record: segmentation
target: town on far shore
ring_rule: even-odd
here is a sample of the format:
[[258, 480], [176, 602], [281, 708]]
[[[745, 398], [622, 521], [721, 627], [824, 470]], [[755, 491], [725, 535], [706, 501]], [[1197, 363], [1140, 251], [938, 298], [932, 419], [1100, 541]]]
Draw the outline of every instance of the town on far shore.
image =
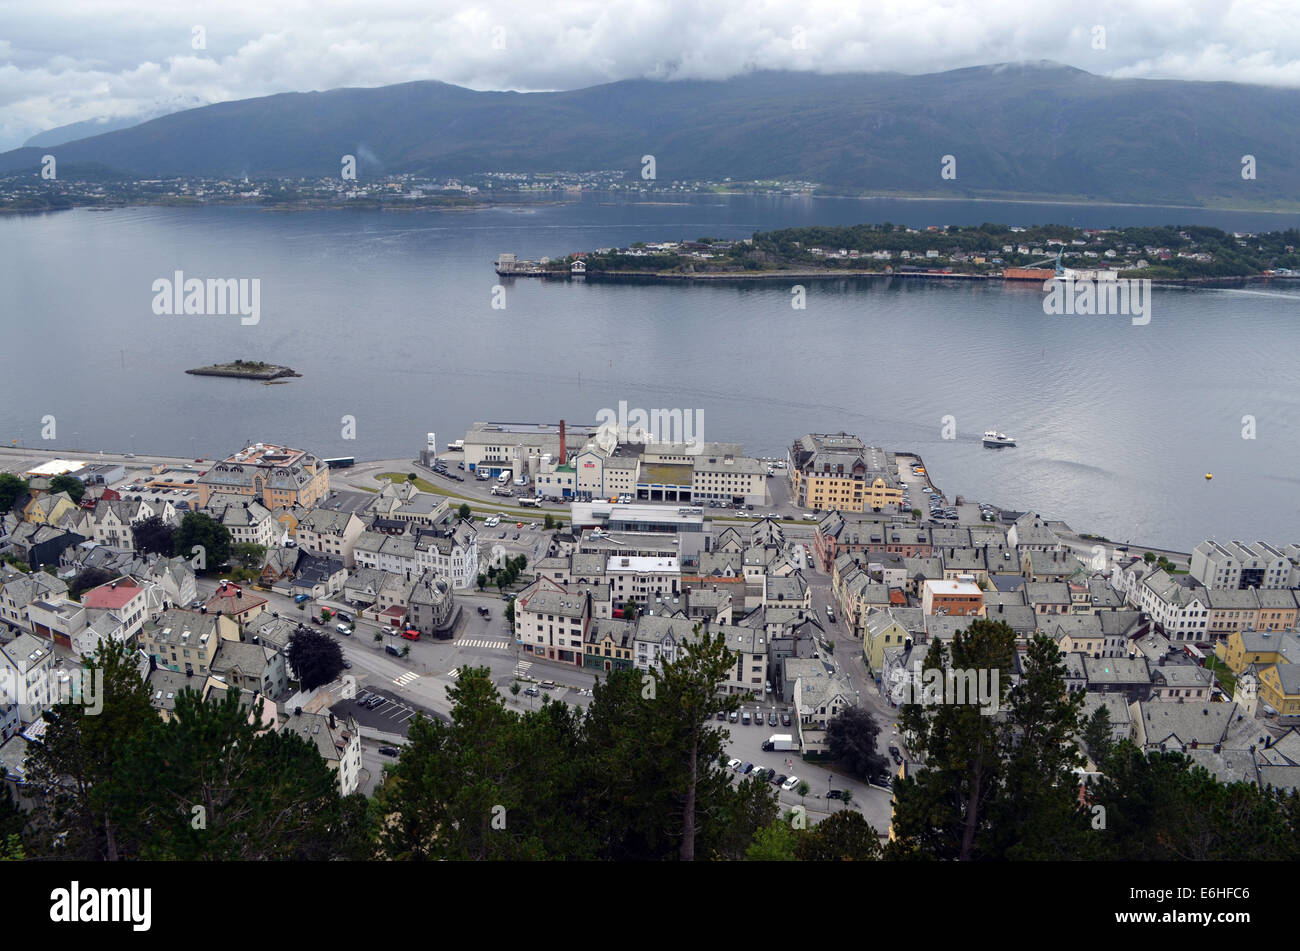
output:
[[1295, 278], [1300, 272], [1300, 232], [1228, 232], [1205, 226], [1146, 226], [1082, 229], [1061, 225], [1026, 226], [985, 224], [975, 226], [937, 225], [915, 228], [885, 223], [850, 226], [809, 226], [757, 233], [739, 240], [708, 237], [660, 241], [576, 251], [535, 261], [518, 260], [512, 252], [501, 252], [496, 261], [497, 274], [509, 277], [699, 279], [766, 279], [786, 277], [892, 276], [1041, 282], [1061, 278], [1088, 281], [1127, 278], [1173, 283]]
[[[213, 700], [236, 693], [251, 711], [261, 701], [265, 729], [297, 731], [315, 743], [345, 794], [375, 791], [415, 716], [447, 717], [447, 689], [469, 667], [487, 667], [509, 709], [534, 709], [547, 697], [583, 708], [600, 678], [622, 668], [652, 673], [705, 636], [720, 636], [736, 659], [721, 692], [742, 702], [729, 718], [728, 755], [735, 774], [763, 774], [788, 806], [804, 798], [793, 772], [821, 772], [809, 817], [818, 822], [840, 798], [882, 830], [890, 828], [891, 783], [912, 764], [906, 736], [897, 731], [898, 706], [919, 684], [921, 663], [934, 642], [949, 642], [978, 618], [1004, 622], [1017, 636], [1017, 670], [1033, 637], [1050, 636], [1062, 654], [1068, 691], [1086, 691], [1086, 709], [1107, 708], [1113, 739], [1130, 738], [1141, 750], [1181, 750], [1221, 781], [1300, 789], [1300, 543], [1206, 540], [1189, 553], [1106, 541], [1037, 512], [1012, 510], [950, 493], [916, 452], [879, 448], [848, 432], [798, 434], [782, 457], [749, 457], [740, 443], [658, 440], [627, 422], [575, 425], [561, 422], [478, 422], [446, 446], [428, 432], [413, 453], [386, 460], [323, 457], [307, 449], [257, 441], [214, 459], [13, 447], [1, 449], [0, 679], [12, 688], [0, 709], [0, 759], [17, 800], [27, 802], [25, 755], [66, 682], [105, 641], [129, 647], [160, 718], [168, 718], [185, 688]], [[883, 725], [880, 742], [891, 768], [864, 780], [833, 771], [827, 760], [827, 725], [853, 706], [867, 708]], [[289, 640], [310, 629], [338, 641], [344, 663], [335, 681], [304, 689], [288, 660]]]

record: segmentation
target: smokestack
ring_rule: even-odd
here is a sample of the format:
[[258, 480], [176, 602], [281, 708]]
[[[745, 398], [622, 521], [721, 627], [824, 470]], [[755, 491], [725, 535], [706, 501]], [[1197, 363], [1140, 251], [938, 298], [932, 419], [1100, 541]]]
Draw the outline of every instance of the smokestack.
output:
[[565, 421], [561, 419], [559, 425], [559, 465], [564, 465], [566, 461], [566, 432]]

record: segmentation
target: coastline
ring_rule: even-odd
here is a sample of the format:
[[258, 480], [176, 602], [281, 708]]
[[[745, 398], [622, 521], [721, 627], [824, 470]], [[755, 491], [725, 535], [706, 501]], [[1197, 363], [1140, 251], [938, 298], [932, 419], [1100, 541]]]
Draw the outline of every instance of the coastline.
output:
[[286, 366], [255, 363], [241, 366], [234, 364], [221, 364], [189, 369], [184, 372], [191, 375], [236, 378], [263, 381], [281, 380], [287, 378], [301, 377], [301, 374]]
[[[180, 466], [196, 461], [188, 457], [152, 453], [145, 450], [134, 451], [130, 453], [100, 450], [35, 448], [18, 445], [0, 446], [0, 456], [31, 455], [39, 458], [52, 459], [82, 456], [94, 461], [114, 460], [126, 465], [139, 466], [160, 463]], [[1183, 552], [1165, 545], [1149, 545], [1128, 539], [1124, 544], [1133, 549], [1149, 550], [1178, 558], [1190, 558], [1191, 552]], [[1112, 546], [1117, 543], [1100, 535], [1076, 530], [1060, 520], [1044, 516], [1047, 521], [1060, 524], [1076, 539], [1090, 541], [1104, 541]], [[386, 464], [405, 457], [399, 455], [391, 458], [356, 459], [357, 466], [377, 463]], [[925, 462], [917, 450], [891, 450], [895, 457], [902, 456]], [[489, 507], [504, 506], [508, 502], [494, 499], [482, 502]], [[810, 522], [794, 519], [789, 524], [797, 526], [812, 526]], [[931, 477], [927, 475], [930, 484], [947, 497]], [[447, 498], [469, 498], [473, 501], [472, 497], [448, 493]], [[408, 460], [411, 465], [428, 469], [415, 460]]]
[[[498, 274], [502, 277], [517, 278], [541, 278], [557, 280], [616, 281], [624, 279], [669, 283], [677, 282], [714, 281], [744, 282], [774, 280], [823, 280], [843, 278], [891, 278], [998, 282], [1027, 286], [1041, 285], [1042, 281], [1004, 277], [1000, 274], [946, 273], [928, 271], [918, 272], [889, 272], [857, 269], [827, 270], [823, 269], [797, 270], [758, 271], [694, 272], [689, 273], [633, 270], [607, 271], [591, 271], [576, 275], [566, 271], [525, 272]], [[1252, 275], [1176, 278], [1149, 278], [1153, 286], [1206, 286], [1243, 283], [1268, 283], [1274, 281], [1300, 281], [1300, 275]]]

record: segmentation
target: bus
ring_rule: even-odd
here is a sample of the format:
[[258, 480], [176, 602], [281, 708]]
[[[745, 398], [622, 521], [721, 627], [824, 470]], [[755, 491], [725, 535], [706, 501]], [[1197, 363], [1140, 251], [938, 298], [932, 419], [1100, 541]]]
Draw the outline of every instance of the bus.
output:
[[329, 458], [321, 460], [327, 467], [333, 469], [350, 467], [355, 464], [355, 457], [338, 457], [336, 458]]

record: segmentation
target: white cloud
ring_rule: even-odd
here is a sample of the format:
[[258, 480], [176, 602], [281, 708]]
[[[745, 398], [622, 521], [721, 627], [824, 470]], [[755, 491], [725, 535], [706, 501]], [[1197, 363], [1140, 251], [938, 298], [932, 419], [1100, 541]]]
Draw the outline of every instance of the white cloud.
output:
[[[754, 69], [927, 72], [1000, 62], [1051, 60], [1114, 77], [1206, 79], [1300, 86], [1300, 31], [1292, 29], [1295, 5], [1284, 0], [1102, 0], [1085, 9], [1071, 0], [888, 0], [852, 4], [839, 0], [571, 0], [531, 5], [495, 0], [473, 3], [378, 0], [365, 3], [295, 0], [147, 7], [124, 2], [53, 1], [5, 8], [5, 39], [0, 41], [0, 148], [12, 147], [37, 131], [80, 120], [152, 112], [160, 108], [297, 91], [434, 79], [480, 89], [568, 89], [628, 78], [722, 78]], [[192, 28], [200, 24], [206, 32], [206, 50], [191, 48]], [[1105, 28], [1106, 49], [1093, 49], [1094, 27]]]

